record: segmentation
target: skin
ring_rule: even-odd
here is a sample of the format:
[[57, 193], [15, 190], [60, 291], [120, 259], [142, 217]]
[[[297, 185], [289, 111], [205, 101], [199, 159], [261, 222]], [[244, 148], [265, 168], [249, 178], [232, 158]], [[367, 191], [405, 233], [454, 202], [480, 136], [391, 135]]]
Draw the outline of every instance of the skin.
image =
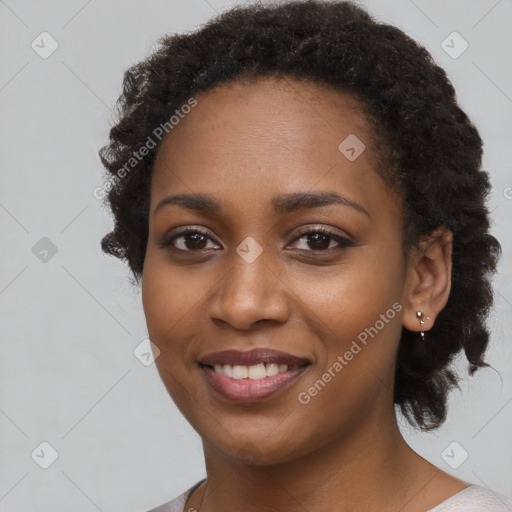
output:
[[[431, 328], [449, 296], [451, 269], [451, 233], [441, 227], [404, 258], [401, 242], [403, 204], [400, 194], [388, 187], [376, 171], [380, 160], [373, 146], [369, 126], [356, 99], [324, 85], [303, 80], [276, 77], [226, 84], [196, 96], [197, 106], [167, 135], [159, 149], [152, 178], [149, 235], [142, 280], [142, 299], [150, 338], [161, 351], [155, 365], [172, 399], [202, 439], [208, 480], [191, 495], [184, 510], [305, 511], [423, 511], [433, 507], [469, 485], [435, 467], [410, 449], [398, 430], [392, 398], [395, 364], [402, 326], [413, 331], [421, 330], [416, 311], [425, 312], [425, 331]], [[245, 351], [257, 347], [269, 347], [311, 359], [312, 365], [291, 387], [267, 400], [243, 405], [225, 400], [211, 390], [196, 362], [205, 354], [230, 348]], [[299, 402], [298, 394], [308, 390], [350, 346], [360, 333], [377, 322], [397, 302], [402, 308], [307, 405]], [[333, 191], [361, 205], [367, 214], [349, 205], [334, 204], [282, 214], [272, 211], [271, 199], [284, 193]], [[204, 213], [171, 203], [154, 212], [160, 201], [170, 195], [200, 193], [215, 197], [221, 203], [222, 213]], [[349, 161], [337, 147], [350, 134], [356, 134], [367, 148], [355, 161]], [[197, 242], [178, 237], [173, 247], [161, 247], [159, 243], [185, 225], [208, 232]], [[250, 235], [263, 249], [253, 263], [247, 263], [235, 250]], [[351, 241], [352, 246], [342, 247], [331, 237], [309, 240], [305, 234], [320, 226]]]

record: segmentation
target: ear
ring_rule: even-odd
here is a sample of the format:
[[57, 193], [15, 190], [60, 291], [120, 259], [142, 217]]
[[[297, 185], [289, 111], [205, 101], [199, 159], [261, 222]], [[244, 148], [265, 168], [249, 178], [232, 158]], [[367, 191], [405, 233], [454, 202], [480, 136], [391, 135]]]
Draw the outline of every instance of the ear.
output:
[[[411, 250], [410, 258], [407, 273], [405, 312], [403, 318], [403, 326], [412, 331], [428, 330], [432, 328], [437, 316], [447, 303], [451, 288], [453, 233], [442, 225], [422, 239], [417, 246]], [[417, 313], [422, 311], [424, 324], [422, 329]]]

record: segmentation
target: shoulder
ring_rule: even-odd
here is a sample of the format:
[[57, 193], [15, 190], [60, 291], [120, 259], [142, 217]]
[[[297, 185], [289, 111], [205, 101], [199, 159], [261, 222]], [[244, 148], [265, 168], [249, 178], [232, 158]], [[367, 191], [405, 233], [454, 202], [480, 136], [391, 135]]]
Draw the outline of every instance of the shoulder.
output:
[[476, 484], [472, 484], [466, 488], [427, 512], [512, 512], [512, 499], [503, 495]]
[[184, 512], [184, 508], [187, 500], [194, 490], [206, 480], [204, 479], [195, 484], [184, 492], [172, 500], [148, 511], [149, 512]]

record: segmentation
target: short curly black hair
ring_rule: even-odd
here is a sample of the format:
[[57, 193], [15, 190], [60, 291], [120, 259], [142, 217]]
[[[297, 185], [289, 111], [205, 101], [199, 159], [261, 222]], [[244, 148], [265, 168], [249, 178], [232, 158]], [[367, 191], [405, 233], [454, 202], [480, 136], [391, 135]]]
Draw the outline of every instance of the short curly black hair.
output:
[[425, 431], [438, 428], [446, 418], [448, 393], [460, 380], [449, 365], [462, 348], [469, 363], [468, 369], [471, 376], [479, 367], [490, 366], [482, 360], [490, 339], [486, 322], [493, 300], [491, 280], [501, 253], [500, 243], [489, 233], [489, 213], [485, 204], [490, 191], [489, 175], [481, 169], [482, 140], [468, 117], [457, 104], [455, 92], [443, 69], [436, 65], [428, 51], [397, 28], [377, 21], [361, 7], [346, 1], [294, 0], [280, 3], [267, 2], [235, 7], [219, 15], [194, 32], [163, 36], [158, 40], [159, 46], [149, 57], [129, 68], [124, 74], [123, 91], [116, 104], [118, 119], [110, 131], [108, 144], [100, 149], [99, 155], [106, 169], [105, 188], [108, 192], [104, 202], [114, 215], [116, 227], [101, 240], [102, 250], [128, 262], [136, 283], [141, 279], [147, 242], [151, 176], [159, 142], [130, 169], [125, 165], [147, 143], [156, 126], [162, 126], [198, 92], [211, 90], [225, 82], [275, 75], [324, 83], [354, 95], [361, 101], [388, 173], [387, 180], [404, 198], [404, 247], [411, 247], [437, 227], [444, 226], [453, 233], [452, 284], [449, 300], [422, 344], [417, 333], [403, 329], [397, 359], [394, 389], [394, 401], [411, 425]]

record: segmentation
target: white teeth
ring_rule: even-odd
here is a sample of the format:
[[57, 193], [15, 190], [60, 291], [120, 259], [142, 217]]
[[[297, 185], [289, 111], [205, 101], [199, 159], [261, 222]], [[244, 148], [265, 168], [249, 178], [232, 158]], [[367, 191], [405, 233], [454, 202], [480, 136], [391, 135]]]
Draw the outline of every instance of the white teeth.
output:
[[260, 363], [252, 366], [234, 365], [228, 365], [214, 364], [214, 370], [218, 373], [238, 380], [248, 378], [254, 380], [258, 380], [267, 377], [271, 377], [284, 372], [288, 371], [288, 365], [284, 364], [266, 363], [268, 364]]
[[261, 364], [254, 365], [249, 367], [248, 371], [248, 375], [249, 379], [256, 380], [261, 379], [267, 376], [265, 366], [263, 363], [259, 363]]
[[270, 377], [278, 374], [279, 372], [279, 366], [278, 364], [270, 363], [266, 365], [266, 373], [268, 377]]
[[235, 379], [243, 379], [248, 377], [248, 368], [249, 367], [245, 366], [234, 365], [233, 368], [233, 373], [232, 377]]

